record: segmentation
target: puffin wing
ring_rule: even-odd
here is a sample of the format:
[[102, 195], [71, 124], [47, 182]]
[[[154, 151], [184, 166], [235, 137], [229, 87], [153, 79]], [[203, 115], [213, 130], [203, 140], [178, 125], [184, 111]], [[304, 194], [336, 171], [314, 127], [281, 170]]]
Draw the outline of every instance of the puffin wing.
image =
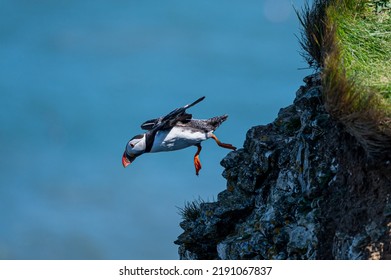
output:
[[145, 130], [150, 130], [161, 121], [162, 118], [155, 118], [157, 119], [152, 119], [144, 122], [141, 126], [142, 129]]
[[192, 103], [176, 109], [171, 112], [165, 116], [163, 117], [158, 118], [149, 120], [145, 122], [141, 125], [141, 128], [145, 130], [158, 130], [167, 129], [172, 127], [176, 125], [176, 123], [181, 122], [186, 123], [190, 121], [193, 115], [185, 113], [186, 109], [187, 109], [193, 106], [202, 101], [205, 97], [206, 96], [203, 96]]

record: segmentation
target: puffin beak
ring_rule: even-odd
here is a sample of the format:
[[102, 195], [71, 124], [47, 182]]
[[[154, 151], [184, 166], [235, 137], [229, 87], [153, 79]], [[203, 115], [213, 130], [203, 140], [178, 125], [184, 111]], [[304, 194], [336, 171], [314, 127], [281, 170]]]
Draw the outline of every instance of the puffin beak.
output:
[[124, 168], [125, 168], [134, 161], [136, 157], [134, 156], [128, 156], [127, 157], [126, 152], [124, 152], [122, 158], [122, 164]]

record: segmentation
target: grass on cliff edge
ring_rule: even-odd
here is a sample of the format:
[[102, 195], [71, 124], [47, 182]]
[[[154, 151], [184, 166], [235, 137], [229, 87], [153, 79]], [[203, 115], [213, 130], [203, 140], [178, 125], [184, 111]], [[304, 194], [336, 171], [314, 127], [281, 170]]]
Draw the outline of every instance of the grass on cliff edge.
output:
[[304, 51], [303, 55], [311, 67], [322, 70], [322, 82], [324, 94], [324, 103], [329, 113], [344, 124], [348, 132], [353, 135], [364, 148], [369, 156], [375, 156], [391, 150], [391, 0], [314, 0], [311, 8], [306, 4], [302, 12], [298, 14], [303, 29], [300, 43]]
[[336, 28], [337, 38], [343, 60], [343, 64], [348, 78], [354, 79], [355, 83], [360, 87], [369, 88], [378, 93], [387, 101], [389, 106], [391, 103], [391, 1], [369, 1], [345, 0], [334, 6], [330, 6], [328, 16], [331, 21], [336, 23]]

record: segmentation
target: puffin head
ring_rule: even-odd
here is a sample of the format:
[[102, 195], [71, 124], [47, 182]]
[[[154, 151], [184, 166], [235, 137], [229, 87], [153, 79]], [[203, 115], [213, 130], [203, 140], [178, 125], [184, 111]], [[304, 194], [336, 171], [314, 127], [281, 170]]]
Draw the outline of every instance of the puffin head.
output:
[[145, 134], [135, 135], [132, 139], [130, 139], [125, 148], [125, 150], [122, 157], [122, 164], [125, 168], [126, 167], [130, 164], [139, 156], [145, 152], [146, 146], [145, 138]]

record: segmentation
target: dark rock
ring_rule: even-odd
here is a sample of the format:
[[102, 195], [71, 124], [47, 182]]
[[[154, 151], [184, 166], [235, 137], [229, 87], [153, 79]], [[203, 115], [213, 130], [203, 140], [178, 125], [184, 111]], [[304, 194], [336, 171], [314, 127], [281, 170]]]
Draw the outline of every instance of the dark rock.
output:
[[320, 76], [316, 74], [305, 78], [306, 85], [298, 90], [293, 104], [280, 110], [277, 118], [272, 124], [256, 126], [248, 130], [243, 148], [228, 154], [221, 163], [225, 169], [223, 175], [227, 180], [227, 189], [220, 193], [216, 202], [199, 204], [199, 214], [188, 220], [184, 220], [181, 225], [184, 231], [175, 243], [179, 245], [180, 259], [391, 259], [391, 165], [389, 159], [381, 162], [369, 161], [359, 144], [345, 131], [344, 127], [330, 117], [323, 106]]

